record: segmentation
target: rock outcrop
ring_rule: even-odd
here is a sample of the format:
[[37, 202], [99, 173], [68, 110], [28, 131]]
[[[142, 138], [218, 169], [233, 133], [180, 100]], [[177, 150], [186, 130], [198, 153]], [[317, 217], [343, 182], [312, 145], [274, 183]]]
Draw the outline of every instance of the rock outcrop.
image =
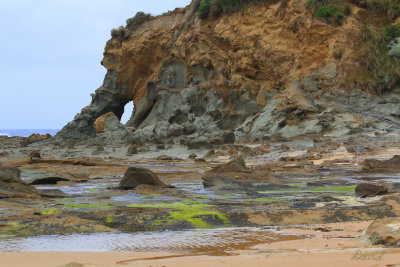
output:
[[362, 166], [363, 164], [363, 171], [372, 172], [389, 172], [400, 171], [400, 155], [396, 155], [391, 158], [392, 159], [386, 160], [368, 159], [364, 161], [363, 160]]
[[380, 184], [365, 183], [361, 183], [355, 188], [355, 192], [358, 197], [363, 197], [361, 198], [368, 197], [386, 194], [388, 191], [388, 185], [384, 183]]
[[364, 236], [371, 245], [383, 245], [387, 247], [400, 247], [400, 219], [397, 217], [393, 218], [387, 218], [374, 221], [368, 228]]
[[20, 178], [20, 169], [13, 167], [0, 167], [0, 198], [20, 198], [39, 197], [39, 195], [35, 188], [22, 182]]
[[244, 160], [243, 157], [238, 157], [225, 164], [215, 167], [211, 170], [210, 171], [210, 172], [215, 173], [249, 173], [252, 171], [251, 170], [247, 168]]
[[[217, 17], [199, 19], [197, 15], [200, 0], [194, 0], [190, 6], [160, 16], [149, 18], [141, 24], [127, 27], [123, 38], [113, 38], [106, 43], [102, 64], [107, 70], [103, 85], [96, 91], [90, 104], [59, 132], [58, 136], [69, 138], [81, 138], [96, 135], [93, 125], [96, 119], [111, 111], [120, 119], [128, 102], [134, 101], [134, 110], [127, 126], [135, 128], [133, 140], [146, 141], [186, 143], [193, 148], [241, 140], [254, 139], [267, 139], [273, 137], [288, 137], [329, 132], [333, 135], [342, 135], [357, 129], [375, 130], [400, 128], [400, 111], [397, 106], [400, 101], [399, 89], [395, 86], [379, 96], [357, 89], [356, 85], [350, 90], [344, 86], [349, 72], [355, 65], [355, 55], [359, 47], [352, 41], [366, 23], [356, 14], [349, 14], [341, 26], [332, 26], [311, 15], [305, 0], [290, 0], [284, 7], [278, 2], [268, 2], [255, 6], [250, 6], [248, 12], [241, 11], [224, 13]], [[215, 138], [231, 133], [225, 141]], [[197, 142], [199, 137], [208, 139]], [[129, 138], [120, 134], [119, 138]]]
[[28, 137], [27, 142], [31, 143], [43, 141], [48, 139], [51, 138], [51, 135], [49, 134], [42, 135], [38, 134], [33, 134]]
[[121, 181], [119, 185], [119, 188], [126, 190], [133, 189], [140, 185], [149, 185], [161, 187], [169, 187], [159, 179], [156, 174], [149, 170], [144, 168], [130, 167], [129, 167], [125, 173], [124, 177]]
[[93, 126], [97, 134], [98, 133], [103, 133], [107, 131], [107, 130], [111, 130], [116, 128], [120, 126], [120, 122], [118, 118], [116, 117], [114, 113], [110, 112], [105, 114], [100, 117], [95, 121]]

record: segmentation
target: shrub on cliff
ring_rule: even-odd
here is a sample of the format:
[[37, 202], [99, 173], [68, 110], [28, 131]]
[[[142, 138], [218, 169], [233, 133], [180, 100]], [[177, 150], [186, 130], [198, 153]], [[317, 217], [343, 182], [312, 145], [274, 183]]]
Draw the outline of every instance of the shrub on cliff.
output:
[[375, 13], [387, 16], [388, 19], [392, 21], [393, 20], [400, 16], [400, 1], [398, 0], [349, 0], [353, 3], [357, 5]]
[[112, 39], [113, 38], [119, 39], [121, 40], [125, 39], [126, 35], [126, 31], [125, 27], [121, 26], [120, 27], [116, 29], [112, 29], [111, 32]]
[[264, 0], [203, 0], [200, 4], [198, 11], [198, 17], [202, 19], [204, 19], [208, 17], [218, 17], [222, 11], [236, 11], [242, 8], [245, 10], [248, 10], [248, 6], [251, 4], [260, 2], [258, 3], [267, 2]]
[[208, 17], [210, 8], [210, 0], [203, 0], [200, 4], [199, 8], [198, 13], [199, 18], [203, 19]]
[[322, 17], [324, 18], [328, 17], [332, 17], [336, 14], [337, 10], [337, 7], [335, 6], [324, 6], [320, 8], [319, 8], [316, 14], [318, 17]]
[[400, 27], [396, 25], [392, 25], [385, 27], [380, 26], [375, 27], [368, 23], [361, 32], [358, 50], [356, 57], [356, 61], [357, 63], [347, 76], [344, 85], [350, 89], [355, 87], [380, 94], [385, 91], [389, 90], [398, 83], [400, 82], [400, 59], [389, 55], [389, 43], [394, 39], [400, 36]]
[[398, 25], [388, 25], [390, 26], [386, 26], [384, 30], [385, 35], [388, 40], [391, 41], [396, 38], [399, 37], [400, 37], [400, 26]]
[[306, 5], [309, 10], [321, 20], [329, 24], [334, 25], [342, 25], [345, 19], [345, 16], [351, 14], [351, 8], [345, 1], [327, 0], [309, 0]]
[[127, 27], [129, 27], [139, 25], [148, 20], [151, 18], [151, 14], [145, 13], [141, 11], [139, 12], [137, 12], [135, 16], [126, 20]]

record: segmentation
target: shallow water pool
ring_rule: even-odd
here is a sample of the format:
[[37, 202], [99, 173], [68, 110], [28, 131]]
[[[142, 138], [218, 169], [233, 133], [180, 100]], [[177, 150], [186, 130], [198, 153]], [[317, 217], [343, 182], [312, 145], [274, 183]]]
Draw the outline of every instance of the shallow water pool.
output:
[[0, 240], [0, 252], [18, 252], [59, 251], [66, 252], [70, 251], [77, 252], [82, 251], [99, 252], [118, 251], [123, 252], [154, 251], [175, 252], [193, 254], [225, 254], [231, 250], [249, 247], [258, 244], [283, 240], [298, 239], [298, 237], [279, 234], [278, 232], [270, 230], [265, 230], [258, 228], [222, 228], [218, 229], [181, 231], [148, 232], [128, 233], [101, 233], [82, 235], [68, 235], [64, 236], [58, 235], [44, 236], [25, 238], [13, 238]]

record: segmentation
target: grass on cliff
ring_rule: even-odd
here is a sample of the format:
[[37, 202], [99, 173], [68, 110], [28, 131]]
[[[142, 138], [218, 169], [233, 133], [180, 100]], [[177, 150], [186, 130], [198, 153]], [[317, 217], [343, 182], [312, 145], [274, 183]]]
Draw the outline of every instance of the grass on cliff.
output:
[[[352, 11], [351, 5], [347, 2], [349, 2], [358, 6], [366, 9], [370, 12], [386, 16], [391, 21], [400, 16], [400, 0], [320, 0], [309, 0], [307, 3], [307, 8], [311, 10], [316, 17], [325, 22], [332, 25], [342, 25], [345, 19]], [[276, 1], [260, 0], [202, 0], [198, 10], [198, 17], [202, 19], [210, 17], [218, 17], [222, 12], [231, 11], [236, 11], [241, 9], [247, 11], [249, 6], [255, 4], [270, 3]], [[289, 0], [281, 0], [281, 5], [278, 11], [279, 12], [286, 8]]]
[[120, 28], [114, 29], [111, 30], [111, 34], [112, 38], [115, 38], [120, 40], [124, 40], [126, 37], [126, 28], [123, 26], [118, 27]]
[[111, 34], [112, 38], [118, 39], [120, 40], [124, 40], [128, 37], [127, 34], [127, 28], [131, 28], [140, 25], [151, 18], [151, 14], [145, 13], [141, 11], [136, 13], [134, 17], [128, 18], [126, 21], [126, 27], [122, 26], [119, 27], [115, 29], [115, 28], [111, 30]]
[[145, 13], [141, 11], [139, 12], [137, 12], [134, 17], [130, 18], [126, 20], [127, 28], [135, 26], [137, 26], [150, 19], [151, 18], [151, 14]]
[[400, 80], [400, 59], [395, 56], [389, 56], [388, 44], [394, 39], [400, 36], [400, 26], [396, 25], [378, 26], [374, 26], [371, 24], [366, 24], [362, 30], [359, 37], [359, 44], [356, 56], [356, 65], [352, 69], [347, 71], [347, 76], [344, 81], [344, 86], [349, 89], [355, 88], [359, 88], [363, 90], [376, 93], [379, 95], [384, 91], [388, 91], [396, 85]]
[[[272, 2], [274, 1], [262, 0], [202, 0], [199, 7], [198, 12], [198, 17], [202, 19], [209, 17], [217, 17], [223, 12], [236, 11], [241, 9], [247, 12], [250, 5], [260, 3]], [[281, 1], [287, 3], [287, 0]]]
[[356, 5], [378, 14], [386, 16], [391, 21], [395, 19], [400, 16], [400, 1], [398, 0], [348, 0], [351, 2]]

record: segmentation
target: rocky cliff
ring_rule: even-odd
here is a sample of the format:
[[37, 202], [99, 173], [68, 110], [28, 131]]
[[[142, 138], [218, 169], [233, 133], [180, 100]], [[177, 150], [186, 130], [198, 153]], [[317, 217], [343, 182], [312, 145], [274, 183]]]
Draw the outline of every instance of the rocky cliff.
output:
[[[106, 43], [102, 65], [108, 70], [103, 85], [97, 89], [89, 106], [85, 107], [58, 135], [68, 138], [81, 138], [96, 135], [93, 122], [105, 113], [112, 112], [120, 119], [127, 103], [133, 101], [135, 107], [127, 126], [134, 128], [133, 138], [137, 140], [169, 142], [189, 142], [200, 137], [218, 143], [279, 137], [291, 137], [306, 134], [327, 133], [337, 135], [366, 130], [398, 130], [400, 125], [400, 97], [397, 82], [400, 70], [392, 68], [400, 65], [396, 57], [385, 58], [390, 70], [385, 73], [379, 70], [387, 63], [378, 63], [371, 67], [363, 61], [362, 50], [373, 50], [372, 41], [375, 35], [367, 36], [365, 42], [360, 41], [369, 31], [377, 35], [381, 28], [366, 29], [366, 18], [372, 11], [358, 3], [345, 2], [349, 9], [344, 19], [335, 25], [313, 12], [309, 5], [315, 2], [305, 0], [275, 1], [263, 1], [234, 10], [226, 10], [216, 16], [210, 16], [200, 19], [198, 15], [200, 1], [194, 0], [190, 6], [128, 26]], [[387, 25], [396, 25], [396, 15], [389, 22], [385, 15], [374, 13], [370, 25], [380, 25], [383, 19]], [[385, 86], [381, 86], [377, 78], [382, 78]], [[339, 19], [343, 15], [336, 13]]]

